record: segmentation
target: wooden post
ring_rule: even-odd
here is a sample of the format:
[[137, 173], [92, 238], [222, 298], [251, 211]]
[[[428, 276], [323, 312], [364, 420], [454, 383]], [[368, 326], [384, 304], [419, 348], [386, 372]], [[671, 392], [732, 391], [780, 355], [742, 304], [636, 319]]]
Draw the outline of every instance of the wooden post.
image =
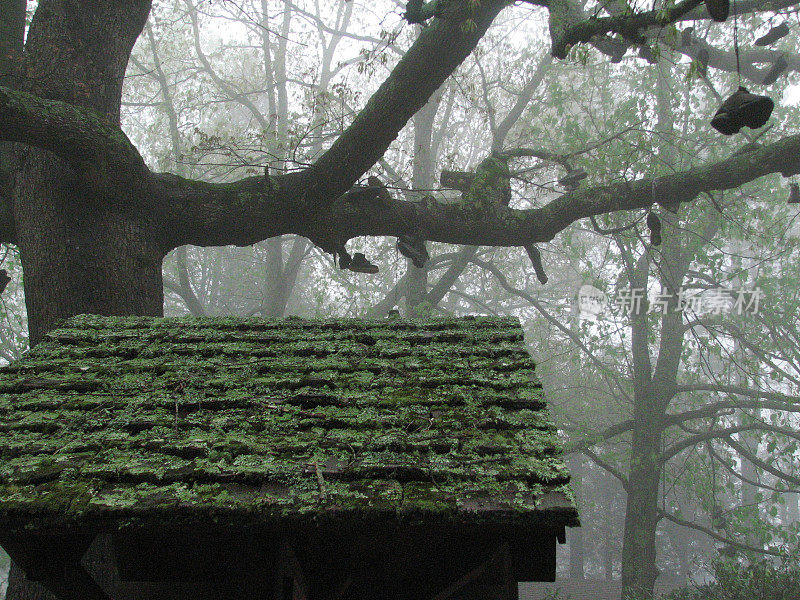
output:
[[20, 536], [1, 536], [0, 543], [18, 566], [20, 566], [29, 580], [39, 582], [62, 600], [109, 600], [108, 596], [80, 564], [81, 559], [94, 538], [94, 535], [33, 535]]
[[273, 600], [310, 600], [309, 590], [306, 578], [301, 565], [290, 543], [284, 538], [279, 541], [279, 547], [278, 558], [275, 571], [273, 590]]
[[431, 600], [518, 600], [518, 590], [517, 583], [513, 578], [513, 571], [511, 563], [511, 553], [507, 542], [503, 542], [495, 552], [485, 561], [434, 596]]

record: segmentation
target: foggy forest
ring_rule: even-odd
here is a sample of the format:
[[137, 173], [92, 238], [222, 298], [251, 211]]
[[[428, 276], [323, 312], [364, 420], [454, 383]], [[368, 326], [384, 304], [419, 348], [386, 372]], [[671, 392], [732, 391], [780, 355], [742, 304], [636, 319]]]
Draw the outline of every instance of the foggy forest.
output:
[[[800, 294], [800, 102], [800, 2], [764, 0], [0, 0], [0, 363], [0, 577], [0, 597], [9, 600], [254, 598], [320, 600], [367, 598], [574, 600], [795, 600], [800, 597]], [[321, 563], [279, 544], [277, 564], [291, 571], [289, 588], [219, 587], [215, 570], [197, 586], [116, 591], [102, 573], [109, 555], [145, 570], [147, 560], [92, 534], [74, 555], [75, 572], [45, 565], [79, 537], [75, 499], [58, 503], [68, 533], [33, 551], [32, 536], [51, 482], [82, 481], [93, 462], [124, 435], [66, 440], [61, 421], [75, 417], [88, 432], [123, 422], [109, 405], [91, 404], [94, 414], [70, 416], [109, 389], [68, 382], [113, 373], [112, 387], [129, 384], [116, 360], [150, 360], [159, 343], [198, 344], [191, 367], [211, 375], [169, 379], [161, 418], [125, 433], [124, 447], [139, 454], [183, 440], [175, 458], [192, 467], [195, 485], [228, 485], [257, 442], [227, 434], [223, 451], [181, 406], [229, 385], [212, 372], [227, 354], [202, 345], [223, 342], [236, 351], [273, 329], [293, 336], [298, 323], [313, 324], [291, 347], [315, 348], [316, 323], [334, 323], [363, 354], [363, 368], [348, 365], [347, 384], [385, 399], [386, 385], [428, 389], [416, 379], [446, 358], [409, 345], [393, 367], [384, 364], [393, 330], [466, 357], [458, 341], [525, 347], [544, 397], [516, 412], [508, 398], [480, 412], [479, 385], [498, 392], [534, 371], [524, 359], [451, 358], [473, 424], [506, 419], [468, 460], [458, 434], [422, 466], [440, 488], [476, 472], [503, 482], [527, 448], [545, 466], [504, 515], [534, 515], [547, 543], [505, 538], [491, 558], [458, 572], [469, 545], [429, 593], [370, 589], [354, 549], [353, 577], [326, 580]], [[313, 399], [345, 386], [313, 348], [291, 368], [324, 373], [299, 379], [294, 388], [313, 400], [264, 402], [267, 409], [306, 424], [335, 409]], [[344, 476], [324, 447], [303, 458], [314, 511], [349, 484], [357, 450], [379, 442], [346, 440], [336, 452], [350, 458]], [[142, 478], [117, 458], [91, 477], [118, 485], [166, 486], [169, 467]], [[400, 481], [400, 505], [407, 492], [399, 468], [384, 461], [403, 460], [396, 431], [370, 469]], [[545, 521], [540, 494], [557, 489], [579, 520]], [[519, 556], [545, 556], [554, 545], [554, 577], [524, 578]], [[163, 366], [138, 367], [153, 389], [167, 374]], [[129, 490], [102, 517], [139, 506]], [[208, 534], [208, 556], [221, 557], [227, 539]], [[361, 405], [355, 431], [378, 413]], [[431, 423], [457, 409], [425, 409]], [[387, 572], [422, 579], [396, 562]], [[267, 468], [252, 462], [248, 483]], [[273, 581], [269, 567], [252, 581]], [[103, 500], [100, 486], [81, 491]], [[207, 435], [204, 449], [185, 448]], [[537, 427], [546, 437], [522, 439]]]

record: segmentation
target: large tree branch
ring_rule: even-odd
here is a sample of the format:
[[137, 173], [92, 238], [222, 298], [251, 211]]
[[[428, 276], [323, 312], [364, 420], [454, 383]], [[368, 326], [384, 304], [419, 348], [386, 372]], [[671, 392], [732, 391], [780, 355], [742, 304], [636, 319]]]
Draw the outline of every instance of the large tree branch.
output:
[[[506, 0], [482, 0], [479, 4], [467, 3], [451, 3], [440, 18], [436, 19], [422, 31], [417, 39], [358, 115], [350, 126], [322, 156], [308, 172], [309, 189], [305, 195], [307, 207], [319, 210], [327, 207], [350, 188], [361, 176], [379, 160], [404, 126], [473, 50], [501, 9], [508, 5]], [[474, 26], [464, 27], [469, 20]]]
[[725, 414], [729, 414], [736, 410], [755, 409], [777, 410], [791, 412], [800, 412], [800, 406], [781, 402], [772, 402], [747, 400], [749, 401], [724, 401], [712, 403], [696, 409], [689, 410], [679, 413], [668, 414], [663, 421], [665, 427], [680, 425], [688, 421], [709, 418], [715, 418]]
[[713, 448], [713, 444], [708, 444], [708, 448], [709, 455], [719, 463], [721, 467], [731, 474], [732, 477], [746, 484], [754, 487], [768, 490], [779, 493], [798, 493], [798, 490], [794, 489], [779, 488], [768, 484], [763, 481], [758, 481], [754, 479], [750, 479], [746, 477], [738, 471], [723, 457], [718, 454]]
[[[64, 159], [91, 185], [110, 193], [117, 189], [127, 192], [121, 197], [130, 198], [130, 190], [141, 190], [141, 202], [158, 211], [169, 234], [168, 248], [190, 243], [202, 246], [228, 244], [247, 245], [283, 233], [303, 234], [329, 250], [357, 235], [398, 235], [422, 230], [428, 240], [471, 245], [520, 246], [549, 240], [577, 219], [615, 211], [650, 207], [653, 197], [688, 202], [700, 192], [734, 188], [775, 171], [788, 175], [800, 173], [800, 135], [788, 136], [776, 142], [682, 172], [625, 183], [588, 187], [561, 196], [541, 208], [520, 211], [496, 205], [480, 211], [463, 203], [438, 203], [429, 198], [424, 203], [411, 203], [355, 189], [340, 196], [328, 212], [308, 211], [307, 198], [320, 189], [315, 183], [325, 178], [317, 168], [277, 177], [252, 177], [228, 184], [216, 184], [189, 180], [172, 175], [151, 175], [141, 157], [120, 129], [94, 111], [0, 87], [0, 139], [25, 143], [47, 149]], [[130, 211], [142, 210], [143, 206], [123, 206]], [[352, 165], [342, 165], [341, 170], [348, 171]]]
[[[594, 36], [590, 41], [599, 51], [610, 56], [616, 61], [620, 60], [629, 46], [639, 43], [659, 43], [694, 59], [698, 59], [705, 66], [732, 72], [737, 71], [737, 64], [734, 52], [717, 49], [706, 42], [695, 37], [689, 29], [684, 30], [680, 36], [664, 35], [664, 26], [658, 25], [638, 31], [640, 37], [626, 40], [621, 37], [613, 38], [607, 34], [603, 36]], [[762, 84], [771, 77], [790, 72], [800, 70], [800, 59], [796, 54], [772, 50], [768, 48], [743, 49], [740, 53], [741, 76], [758, 84]], [[737, 14], [741, 16], [755, 12], [778, 11], [797, 4], [794, 0], [782, 0], [767, 2], [756, 0], [740, 1], [736, 5]], [[631, 16], [626, 2], [606, 2], [603, 7], [613, 18], [622, 19]], [[709, 18], [706, 7], [701, 5], [680, 16], [675, 22], [695, 21]], [[575, 16], [572, 23], [579, 23], [591, 21], [590, 15], [581, 9], [577, 2], [570, 1], [569, 9]], [[778, 67], [782, 65], [784, 70], [779, 72]]]
[[65, 102], [45, 99], [28, 93], [0, 86], [0, 140], [18, 142], [53, 152], [71, 166], [86, 185], [96, 191], [112, 191], [116, 188], [122, 189], [143, 188], [151, 181], [150, 172], [138, 151], [117, 125], [92, 109], [75, 106]]
[[165, 243], [171, 248], [197, 238], [202, 245], [220, 243], [248, 244], [292, 230], [308, 235], [329, 249], [337, 246], [339, 239], [324, 239], [327, 225], [308, 226], [309, 217], [318, 214], [345, 193], [383, 154], [407, 122], [474, 48], [500, 10], [508, 4], [505, 0], [485, 0], [476, 6], [454, 3], [422, 33], [351, 125], [312, 168], [283, 178], [249, 178], [233, 184], [209, 184], [166, 175], [151, 178], [138, 152], [120, 130], [91, 111], [0, 88], [0, 139], [17, 141], [50, 150], [65, 160], [96, 189], [146, 187], [146, 195], [168, 218], [165, 224], [171, 239]]
[[[790, 412], [800, 412], [800, 406], [781, 402], [749, 401], [720, 401], [699, 408], [677, 413], [667, 414], [662, 421], [663, 427], [679, 426], [689, 421], [700, 419], [715, 418], [734, 410], [755, 409], [778, 410]], [[565, 451], [570, 452], [576, 451], [599, 444], [631, 431], [634, 423], [632, 419], [614, 424], [591, 436], [585, 436], [571, 441], [565, 444]]]
[[755, 389], [744, 386], [731, 385], [712, 383], [697, 383], [695, 384], [679, 384], [676, 389], [676, 393], [682, 393], [702, 391], [745, 396], [752, 398], [763, 398], [775, 401], [784, 405], [784, 410], [791, 408], [800, 408], [800, 397], [785, 394], [768, 390]]
[[415, 228], [425, 232], [426, 239], [468, 245], [519, 246], [551, 240], [555, 235], [579, 219], [615, 211], [640, 209], [651, 206], [653, 198], [668, 198], [677, 202], [690, 202], [701, 192], [735, 188], [767, 174], [778, 172], [788, 176], [800, 172], [800, 135], [792, 135], [768, 145], [685, 171], [654, 178], [643, 178], [636, 181], [589, 187], [562, 195], [540, 209], [518, 210], [493, 205], [484, 211], [477, 211], [463, 203], [438, 203], [429, 198], [425, 203], [413, 204], [396, 200], [362, 201], [345, 194], [332, 208], [332, 214], [324, 218], [328, 229], [338, 229], [350, 237], [361, 235], [399, 235]]
[[[484, 0], [475, 15], [476, 30], [465, 32], [462, 12], [433, 20], [353, 123], [316, 165], [304, 171], [280, 177], [253, 177], [225, 185], [193, 181], [170, 175], [151, 175], [134, 147], [115, 125], [89, 110], [0, 87], [0, 139], [21, 142], [50, 150], [68, 162], [92, 186], [106, 191], [105, 197], [131, 198], [130, 189], [142, 191], [136, 197], [148, 206], [124, 206], [145, 216], [155, 209], [169, 236], [164, 249], [190, 243], [198, 245], [236, 244], [245, 245], [287, 232], [305, 235], [329, 250], [336, 250], [349, 238], [360, 235], [396, 235], [423, 230], [427, 239], [469, 245], [518, 246], [549, 240], [575, 220], [600, 214], [650, 206], [653, 196], [690, 202], [701, 191], [730, 189], [769, 173], [780, 172], [786, 175], [800, 172], [800, 136], [790, 136], [772, 144], [717, 162], [658, 178], [586, 188], [561, 196], [540, 209], [515, 210], [497, 205], [481, 212], [462, 203], [444, 204], [431, 200], [418, 204], [347, 190], [380, 156], [405, 123], [474, 46], [505, 2]], [[115, 197], [114, 189], [129, 192]], [[684, 10], [689, 5], [685, 2], [677, 6]]]
[[679, 441], [664, 449], [660, 458], [661, 463], [665, 463], [672, 458], [684, 450], [695, 446], [701, 442], [713, 439], [723, 439], [727, 438], [731, 435], [747, 431], [768, 431], [786, 436], [792, 438], [800, 440], [800, 435], [792, 430], [775, 426], [762, 422], [756, 422], [747, 424], [732, 426], [727, 428], [708, 431], [703, 433], [699, 433]]
[[[800, 70], [800, 57], [796, 54], [768, 48], [756, 48], [741, 49], [739, 55], [739, 71], [742, 77], [748, 79], [756, 84], [771, 84], [768, 79]], [[702, 63], [707, 67], [711, 67], [729, 72], [737, 72], [737, 59], [734, 51], [718, 49], [705, 41], [697, 38], [687, 29], [678, 37], [660, 36], [659, 41], [668, 47]], [[777, 65], [782, 65], [784, 70], [778, 71]]]
[[602, 468], [619, 480], [625, 490], [629, 492], [629, 480], [621, 471], [606, 461], [596, 453], [589, 448], [583, 448], [582, 452]]
[[593, 17], [576, 22], [575, 12], [567, 0], [550, 0], [550, 26], [552, 42], [552, 55], [557, 58], [565, 58], [570, 47], [580, 43], [589, 42], [593, 37], [610, 33], [616, 33], [636, 43], [644, 42], [643, 32], [649, 27], [666, 25], [675, 22], [699, 6], [704, 0], [684, 0], [673, 7], [632, 14], [625, 14], [599, 18]]

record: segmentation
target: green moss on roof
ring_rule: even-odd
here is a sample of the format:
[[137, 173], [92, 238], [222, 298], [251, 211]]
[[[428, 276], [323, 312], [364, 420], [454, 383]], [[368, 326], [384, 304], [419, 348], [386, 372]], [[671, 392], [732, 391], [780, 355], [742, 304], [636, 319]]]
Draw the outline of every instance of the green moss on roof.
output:
[[465, 522], [495, 522], [558, 526], [577, 522], [555, 429], [546, 412], [541, 387], [524, 346], [522, 331], [516, 319], [484, 317], [419, 321], [205, 319], [81, 316], [69, 320], [19, 361], [0, 371], [0, 527], [56, 527], [97, 520], [121, 522], [176, 516], [273, 523], [283, 519], [359, 515], [422, 519], [434, 515]]

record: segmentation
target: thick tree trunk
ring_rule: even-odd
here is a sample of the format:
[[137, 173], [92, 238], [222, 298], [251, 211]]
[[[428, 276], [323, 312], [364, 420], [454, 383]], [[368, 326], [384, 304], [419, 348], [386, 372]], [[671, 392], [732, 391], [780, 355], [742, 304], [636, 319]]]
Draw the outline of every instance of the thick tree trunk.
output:
[[26, 0], [0, 0], [0, 85], [16, 87], [20, 64], [19, 60], [23, 45], [26, 8]]
[[[30, 149], [25, 154], [13, 194], [13, 207], [25, 278], [25, 289], [31, 344], [35, 344], [61, 319], [80, 313], [161, 315], [163, 310], [163, 290], [161, 284], [162, 249], [155, 224], [115, 213], [109, 207], [127, 199], [98, 197], [86, 188], [86, 173], [77, 173], [46, 152]], [[62, 100], [97, 110], [118, 123], [123, 79], [133, 44], [141, 31], [150, 9], [150, 0], [111, 1], [41, 0], [29, 31], [26, 44], [27, 74], [25, 88], [42, 97]]]
[[[163, 290], [161, 280], [161, 261], [163, 254], [156, 224], [115, 213], [108, 207], [121, 204], [119, 198], [101, 198], [87, 191], [85, 174], [78, 174], [48, 152], [30, 149], [25, 152], [12, 194], [14, 218], [25, 277], [25, 290], [31, 345], [36, 344], [59, 320], [79, 313], [161, 315], [163, 310]], [[114, 122], [119, 122], [122, 82], [133, 45], [150, 11], [150, 0], [40, 0], [26, 43], [26, 89], [45, 98], [58, 99], [97, 110]], [[7, 593], [7, 600], [41, 600], [52, 598], [39, 584], [27, 582], [13, 565]]]
[[31, 345], [39, 342], [44, 334], [62, 319], [81, 313], [112, 315], [161, 315], [163, 311], [163, 295], [161, 265], [163, 254], [155, 234], [156, 226], [145, 222], [139, 222], [104, 209], [101, 203], [94, 203], [72, 185], [75, 175], [55, 158], [41, 151], [29, 151], [17, 180], [14, 207], [23, 268], [25, 273], [25, 290]]
[[660, 472], [659, 457], [661, 442], [661, 429], [653, 426], [655, 418], [653, 403], [645, 403], [636, 398], [637, 409], [634, 413], [634, 426], [631, 453], [631, 463], [627, 499], [622, 558], [622, 582], [623, 598], [636, 598], [652, 593], [658, 573], [656, 567], [656, 532], [658, 521], [657, 510]]
[[[0, 85], [17, 88], [21, 71], [21, 58], [23, 51], [26, 9], [26, 0], [0, 0]], [[16, 236], [10, 199], [13, 185], [15, 166], [15, 158], [12, 143], [0, 143], [0, 234], [5, 241], [16, 242]]]

